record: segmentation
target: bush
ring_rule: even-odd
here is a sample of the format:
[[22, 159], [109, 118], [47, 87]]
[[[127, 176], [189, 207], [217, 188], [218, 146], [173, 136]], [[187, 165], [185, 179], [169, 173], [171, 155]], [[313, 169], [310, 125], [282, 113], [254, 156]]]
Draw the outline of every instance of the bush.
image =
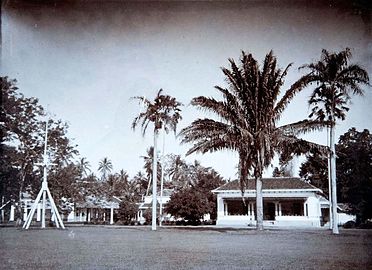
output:
[[210, 219], [212, 220], [207, 220], [203, 221], [203, 225], [216, 225], [216, 220], [214, 220]]
[[372, 229], [372, 221], [366, 220], [368, 221], [366, 221], [360, 225], [360, 228], [363, 229]]
[[176, 225], [184, 225], [182, 226], [186, 225], [186, 224], [185, 220], [177, 220], [175, 224]]
[[355, 221], [349, 221], [343, 224], [343, 228], [349, 229], [350, 228], [355, 228], [356, 226], [356, 225]]

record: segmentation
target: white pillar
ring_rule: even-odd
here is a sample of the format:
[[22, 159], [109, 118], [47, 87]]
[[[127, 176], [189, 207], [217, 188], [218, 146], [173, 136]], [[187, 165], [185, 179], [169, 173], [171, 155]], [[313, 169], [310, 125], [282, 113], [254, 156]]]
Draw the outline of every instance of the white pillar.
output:
[[250, 203], [251, 215], [252, 219], [255, 220], [256, 219], [255, 214], [255, 213], [254, 209], [255, 211], [254, 202], [252, 202]]
[[227, 216], [228, 214], [228, 206], [226, 202], [223, 203], [224, 207], [224, 216]]
[[10, 211], [10, 216], [9, 221], [14, 221], [15, 211], [15, 207], [12, 205], [11, 204]]
[[87, 214], [88, 222], [92, 221], [91, 220], [91, 209], [88, 208], [87, 210]]
[[38, 202], [37, 209], [37, 214], [36, 215], [37, 221], [41, 221], [41, 206]]
[[144, 220], [143, 216], [143, 212], [141, 209], [139, 215], [140, 213], [140, 217], [139, 222], [145, 222], [142, 220]]
[[219, 217], [223, 217], [224, 215], [224, 203], [223, 198], [219, 197], [221, 196], [219, 194], [217, 197], [217, 220]]
[[275, 217], [279, 216], [279, 202], [275, 202]]
[[113, 207], [111, 207], [110, 212], [110, 223], [111, 225], [114, 224], [113, 215], [114, 215], [114, 211]]
[[103, 217], [103, 221], [106, 221], [106, 210], [104, 209]]

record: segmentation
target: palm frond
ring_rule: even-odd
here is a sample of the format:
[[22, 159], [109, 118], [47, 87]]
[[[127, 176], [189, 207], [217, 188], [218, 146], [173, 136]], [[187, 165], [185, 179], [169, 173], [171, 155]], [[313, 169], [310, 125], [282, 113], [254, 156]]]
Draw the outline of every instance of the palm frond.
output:
[[310, 120], [302, 120], [297, 122], [278, 127], [283, 133], [284, 134], [289, 135], [296, 136], [316, 131], [320, 131], [327, 127], [331, 125], [331, 121]]

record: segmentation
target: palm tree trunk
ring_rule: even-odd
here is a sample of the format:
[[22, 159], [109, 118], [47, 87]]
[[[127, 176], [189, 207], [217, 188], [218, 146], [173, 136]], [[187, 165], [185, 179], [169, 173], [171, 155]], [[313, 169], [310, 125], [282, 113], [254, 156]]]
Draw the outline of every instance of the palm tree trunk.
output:
[[256, 216], [257, 226], [257, 230], [263, 230], [263, 204], [262, 185], [262, 176], [258, 177], [256, 177]]
[[[333, 223], [332, 198], [332, 189], [331, 178], [332, 173], [331, 168], [331, 153], [329, 153], [328, 156], [328, 191], [329, 209], [329, 228], [331, 231], [333, 227]], [[331, 149], [330, 145], [331, 129], [329, 128], [327, 128], [327, 144], [329, 147], [329, 149]]]
[[160, 192], [160, 202], [159, 219], [159, 224], [160, 228], [162, 226], [163, 204], [163, 192], [164, 174], [164, 159], [165, 153], [164, 155], [165, 147], [165, 132], [164, 125], [162, 129], [163, 141], [162, 149], [161, 164], [161, 175]]
[[331, 185], [332, 183], [331, 191], [332, 201], [331, 199], [332, 204], [332, 208], [333, 222], [332, 221], [333, 227], [333, 234], [339, 234], [338, 226], [337, 205], [337, 194], [336, 173], [336, 155], [334, 138], [335, 134], [335, 127], [334, 122], [331, 126], [330, 138], [331, 158], [330, 164], [331, 166]]
[[153, 196], [152, 199], [152, 230], [156, 230], [156, 219], [157, 195], [157, 148], [158, 128], [157, 130], [155, 126], [154, 133], [154, 138], [153, 157], [153, 161], [152, 180], [153, 184], [152, 195]]

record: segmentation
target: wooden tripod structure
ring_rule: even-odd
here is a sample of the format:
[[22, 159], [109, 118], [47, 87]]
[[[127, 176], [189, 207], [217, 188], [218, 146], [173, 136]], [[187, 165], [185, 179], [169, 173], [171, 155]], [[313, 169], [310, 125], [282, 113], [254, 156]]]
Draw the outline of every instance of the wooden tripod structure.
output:
[[29, 229], [32, 219], [38, 206], [40, 200], [42, 199], [42, 211], [41, 224], [41, 228], [45, 228], [46, 204], [47, 195], [52, 208], [52, 212], [55, 216], [56, 227], [59, 228], [65, 229], [64, 225], [58, 211], [47, 184], [47, 171], [48, 167], [55, 164], [49, 163], [47, 152], [47, 148], [48, 126], [48, 122], [46, 121], [45, 137], [44, 148], [43, 163], [35, 164], [38, 165], [43, 166], [43, 177], [42, 186], [33, 204], [30, 212], [23, 226], [23, 229]]

